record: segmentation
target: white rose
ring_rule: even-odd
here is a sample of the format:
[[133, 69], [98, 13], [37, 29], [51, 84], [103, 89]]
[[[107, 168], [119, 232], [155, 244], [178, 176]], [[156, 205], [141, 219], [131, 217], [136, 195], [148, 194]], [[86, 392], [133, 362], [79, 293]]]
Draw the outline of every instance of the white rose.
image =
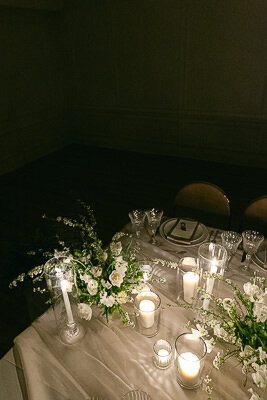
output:
[[122, 251], [122, 247], [121, 242], [111, 242], [110, 244], [110, 248], [111, 252], [114, 256], [118, 256], [121, 252]]
[[92, 315], [92, 311], [91, 307], [88, 304], [84, 303], [79, 303], [78, 306], [78, 313], [80, 317], [81, 318], [85, 319], [89, 321], [91, 319]]
[[123, 281], [124, 276], [125, 275], [115, 270], [109, 275], [109, 279], [113, 286], [115, 286], [120, 287]]
[[92, 279], [90, 279], [87, 286], [87, 291], [88, 289], [89, 294], [93, 296], [97, 294], [98, 288], [98, 284], [96, 280]]
[[102, 268], [99, 266], [93, 266], [91, 269], [92, 275], [96, 277], [100, 277], [102, 273]]
[[128, 297], [126, 292], [125, 291], [121, 291], [121, 292], [117, 294], [116, 299], [119, 304], [123, 304], [127, 302], [128, 301]]

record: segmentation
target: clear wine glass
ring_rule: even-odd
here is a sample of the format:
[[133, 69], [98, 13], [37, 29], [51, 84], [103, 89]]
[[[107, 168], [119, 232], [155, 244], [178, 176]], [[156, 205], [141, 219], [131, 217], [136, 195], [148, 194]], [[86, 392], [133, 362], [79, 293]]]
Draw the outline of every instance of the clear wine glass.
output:
[[140, 209], [137, 209], [133, 210], [128, 214], [135, 231], [137, 237], [140, 237], [141, 231], [142, 225], [143, 227], [145, 217], [146, 215], [145, 211], [139, 210]]
[[147, 210], [146, 213], [147, 218], [149, 226], [151, 230], [152, 234], [151, 239], [151, 243], [155, 245], [157, 244], [155, 237], [156, 233], [157, 230], [160, 224], [163, 214], [163, 210], [154, 208], [150, 209], [152, 210]]
[[229, 263], [231, 259], [236, 252], [238, 247], [242, 240], [242, 235], [236, 232], [232, 231], [225, 231], [221, 234], [222, 244], [225, 248], [227, 251], [228, 259], [228, 263]]
[[264, 238], [264, 236], [260, 233], [256, 231], [251, 230], [247, 230], [242, 232], [243, 244], [243, 248], [246, 253], [246, 258], [243, 266], [245, 270], [247, 270], [249, 266], [251, 259], [252, 255], [258, 250], [259, 245], [263, 242]]

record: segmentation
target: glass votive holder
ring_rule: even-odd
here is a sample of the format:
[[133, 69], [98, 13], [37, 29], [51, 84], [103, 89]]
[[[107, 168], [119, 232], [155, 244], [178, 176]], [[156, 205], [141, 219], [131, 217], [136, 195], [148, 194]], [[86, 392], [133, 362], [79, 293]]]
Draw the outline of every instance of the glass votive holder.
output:
[[161, 305], [161, 301], [159, 296], [155, 293], [151, 291], [143, 291], [137, 295], [134, 301], [135, 315], [135, 322], [137, 330], [142, 334], [148, 337], [154, 337], [158, 332], [159, 328]]
[[142, 282], [146, 283], [151, 281], [153, 273], [153, 268], [149, 263], [148, 261], [139, 261], [139, 263], [140, 269], [143, 275]]
[[207, 310], [210, 304], [210, 299], [216, 289], [218, 289], [219, 281], [216, 277], [221, 278], [223, 277], [225, 268], [226, 268], [228, 258], [227, 251], [222, 245], [211, 242], [212, 243], [205, 243], [199, 246], [198, 252], [200, 273], [202, 277], [201, 282], [201, 286], [205, 294], [203, 303], [202, 307]]
[[191, 389], [195, 389], [201, 385], [203, 378], [203, 373], [205, 361], [207, 350], [205, 342], [202, 338], [190, 333], [183, 333], [177, 337], [175, 344], [175, 364], [177, 381], [182, 388]]
[[179, 262], [177, 270], [177, 286], [176, 284], [177, 292], [177, 301], [183, 301], [191, 305], [194, 303], [197, 297], [197, 289], [200, 283], [200, 272], [198, 268], [198, 259], [191, 257], [183, 257]]
[[78, 321], [78, 306], [77, 289], [75, 283], [75, 277], [73, 271], [73, 265], [70, 259], [64, 255], [60, 257], [55, 257], [47, 261], [45, 265], [45, 275], [47, 286], [49, 290], [52, 302], [56, 323], [61, 340], [67, 344], [74, 344], [82, 339], [84, 335], [84, 328]]
[[167, 340], [161, 339], [156, 342], [155, 343], [153, 347], [153, 361], [155, 366], [160, 369], [166, 369], [171, 365], [172, 355], [172, 346]]

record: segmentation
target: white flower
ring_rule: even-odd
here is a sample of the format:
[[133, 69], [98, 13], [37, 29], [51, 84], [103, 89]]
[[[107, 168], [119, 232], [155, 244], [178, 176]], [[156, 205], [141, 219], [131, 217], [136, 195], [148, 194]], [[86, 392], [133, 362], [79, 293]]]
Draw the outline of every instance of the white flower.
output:
[[92, 275], [96, 277], [100, 277], [102, 273], [102, 268], [99, 266], [93, 266], [91, 269]]
[[92, 279], [90, 275], [80, 275], [80, 279], [84, 281], [84, 282], [88, 284], [90, 280], [91, 279]]
[[108, 297], [106, 292], [103, 293], [105, 294], [101, 293], [100, 296], [100, 303], [106, 306], [107, 307], [112, 307], [114, 305], [115, 301], [115, 297], [111, 295], [109, 296]]
[[106, 261], [108, 257], [108, 256], [107, 252], [103, 252], [103, 260]]
[[263, 362], [267, 357], [267, 353], [264, 351], [263, 351], [262, 347], [260, 347], [258, 348], [260, 361]]
[[256, 285], [249, 282], [247, 282], [247, 283], [243, 285], [244, 292], [249, 296], [250, 300], [250, 301], [254, 302], [256, 297], [257, 299], [261, 297], [262, 297], [263, 293], [261, 289]]
[[96, 280], [92, 279], [90, 279], [87, 286], [87, 291], [88, 289], [89, 294], [93, 296], [97, 294], [98, 288], [98, 282]]
[[121, 256], [120, 256], [116, 258], [116, 264], [115, 269], [121, 273], [125, 274], [126, 270], [127, 272], [128, 264], [126, 260], [125, 262]]
[[105, 288], [110, 289], [112, 286], [110, 282], [106, 281], [103, 279], [101, 279], [101, 283]]
[[122, 247], [121, 242], [111, 242], [110, 244], [110, 248], [112, 255], [117, 256], [121, 253], [122, 249]]
[[257, 393], [253, 391], [253, 390], [251, 387], [249, 390], [248, 388], [248, 392], [250, 392], [252, 394], [249, 400], [259, 400], [261, 399]]
[[257, 364], [253, 364], [253, 366], [256, 370], [256, 372], [251, 374], [253, 375], [252, 376], [253, 380], [257, 387], [261, 388], [262, 389], [266, 389], [267, 387], [267, 364], [260, 365], [260, 366]]
[[80, 317], [81, 318], [85, 319], [89, 321], [91, 319], [92, 315], [92, 311], [91, 307], [88, 304], [84, 303], [79, 303], [78, 306], [78, 313]]
[[124, 291], [122, 291], [117, 294], [116, 299], [119, 304], [123, 304], [127, 302], [128, 301], [128, 297], [126, 292]]
[[222, 303], [224, 308], [227, 312], [231, 311], [232, 308], [234, 304], [234, 300], [230, 298], [225, 298], [223, 299], [223, 303]]
[[125, 275], [115, 270], [109, 275], [109, 279], [113, 286], [115, 286], [120, 287], [123, 281], [124, 276]]
[[256, 302], [254, 302], [254, 306], [253, 313], [257, 320], [257, 322], [265, 322], [267, 318], [267, 295], [265, 294], [266, 295], [262, 296], [260, 300]]
[[211, 350], [212, 352], [214, 345], [215, 347], [215, 342], [214, 338], [212, 338], [208, 340], [206, 339], [204, 339], [207, 349], [207, 353], [211, 353]]

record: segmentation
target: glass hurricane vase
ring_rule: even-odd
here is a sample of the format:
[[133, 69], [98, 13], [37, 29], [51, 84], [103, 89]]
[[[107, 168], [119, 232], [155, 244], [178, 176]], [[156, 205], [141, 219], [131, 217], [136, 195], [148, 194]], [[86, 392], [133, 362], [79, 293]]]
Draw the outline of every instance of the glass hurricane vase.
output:
[[68, 257], [54, 257], [45, 263], [45, 275], [47, 286], [49, 290], [52, 302], [56, 322], [60, 338], [65, 344], [73, 344], [81, 340], [84, 335], [84, 330], [82, 326], [78, 321], [78, 310], [77, 305], [78, 301], [77, 294], [77, 290], [75, 282], [75, 276], [73, 272], [73, 265]]

